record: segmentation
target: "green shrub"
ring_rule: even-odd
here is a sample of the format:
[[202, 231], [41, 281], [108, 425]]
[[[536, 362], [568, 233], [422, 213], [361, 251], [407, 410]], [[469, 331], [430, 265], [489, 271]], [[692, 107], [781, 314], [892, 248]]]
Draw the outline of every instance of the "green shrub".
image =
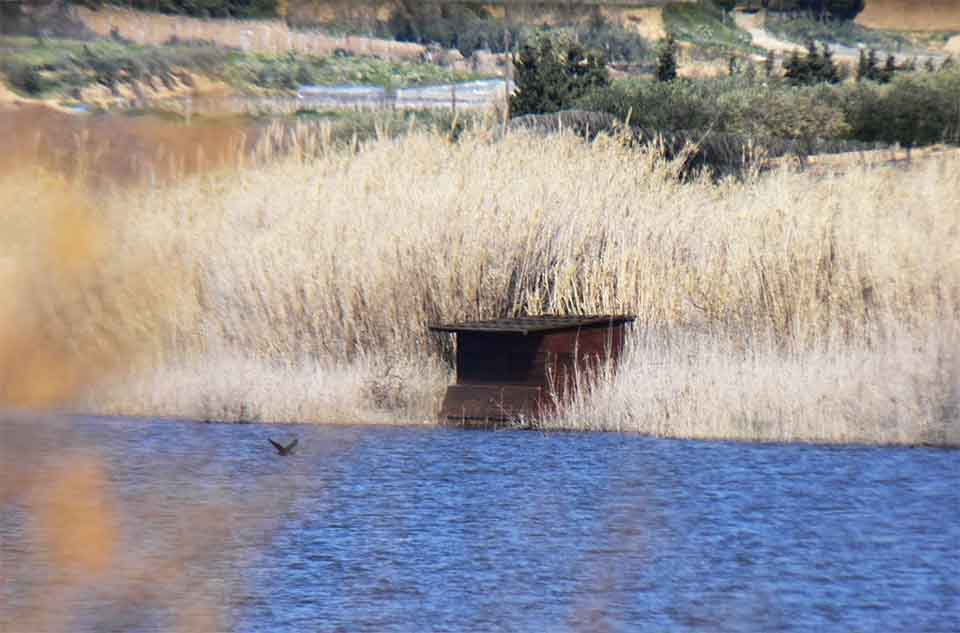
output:
[[851, 127], [851, 136], [856, 139], [871, 142], [879, 141], [914, 146], [943, 142], [960, 144], [960, 72], [949, 70], [935, 73], [896, 76], [888, 86], [861, 84], [846, 94], [843, 105], [846, 119]]
[[704, 80], [678, 80], [673, 82], [625, 81], [591, 92], [575, 104], [583, 110], [609, 113], [634, 125], [655, 130], [729, 134], [758, 139], [794, 139], [804, 147], [822, 146], [825, 141], [898, 144], [914, 146], [945, 142], [960, 144], [960, 68], [950, 68], [932, 73], [899, 74], [887, 85], [870, 82], [836, 85], [792, 86], [785, 81], [770, 79], [761, 83], [744, 75]]
[[[147, 11], [158, 11], [163, 13], [201, 17], [236, 18], [260, 18], [277, 16], [278, 0], [129, 0], [123, 5]], [[84, 0], [83, 4], [100, 4], [89, 0]]]
[[772, 138], [795, 139], [808, 143], [821, 139], [843, 139], [849, 135], [850, 129], [844, 118], [843, 101], [828, 88], [791, 88], [778, 82], [763, 85], [744, 76], [703, 80], [680, 80], [668, 83], [647, 81], [619, 82], [607, 89], [593, 92], [578, 103], [582, 109], [607, 112], [640, 127], [664, 131], [706, 132], [737, 135], [749, 138]]
[[511, 116], [556, 112], [572, 106], [577, 100], [590, 92], [608, 86], [609, 80], [605, 59], [602, 53], [586, 50], [578, 43], [566, 38], [545, 35], [529, 41], [523, 45], [514, 62], [514, 76], [516, 91], [510, 98]]
[[523, 36], [522, 28], [492, 17], [483, 7], [474, 4], [440, 5], [431, 3], [411, 2], [400, 2], [398, 7], [391, 15], [386, 25], [387, 33], [398, 40], [415, 42], [424, 44], [435, 43], [444, 47], [458, 49], [465, 57], [480, 49], [487, 49], [497, 52], [503, 52], [507, 43], [519, 41]]
[[46, 83], [41, 73], [39, 68], [31, 64], [14, 59], [0, 58], [0, 73], [4, 74], [11, 86], [24, 93], [30, 95], [38, 95], [45, 89]]

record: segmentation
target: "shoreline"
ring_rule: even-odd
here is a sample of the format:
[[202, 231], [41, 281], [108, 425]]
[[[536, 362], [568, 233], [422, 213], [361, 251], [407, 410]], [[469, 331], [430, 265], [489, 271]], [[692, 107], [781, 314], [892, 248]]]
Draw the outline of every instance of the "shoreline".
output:
[[507, 432], [578, 435], [583, 434], [615, 434], [651, 440], [661, 440], [667, 442], [683, 442], [733, 444], [748, 444], [762, 446], [789, 445], [858, 450], [867, 449], [897, 449], [920, 450], [924, 449], [954, 451], [960, 450], [960, 441], [942, 444], [930, 443], [893, 443], [861, 441], [832, 442], [813, 439], [775, 440], [703, 436], [696, 437], [665, 435], [651, 435], [633, 431], [596, 430], [558, 427], [554, 428], [542, 428], [535, 425], [517, 425], [479, 422], [459, 423], [399, 421], [395, 422], [317, 421], [257, 421], [201, 420], [176, 416], [149, 416], [93, 413], [65, 410], [53, 412], [21, 412], [14, 417], [55, 417], [61, 419], [139, 424], [144, 423], [179, 423], [192, 425], [247, 426], [255, 425], [266, 426], [359, 428], [368, 429], [418, 429], [422, 430], [445, 429], [454, 431], [490, 433]]

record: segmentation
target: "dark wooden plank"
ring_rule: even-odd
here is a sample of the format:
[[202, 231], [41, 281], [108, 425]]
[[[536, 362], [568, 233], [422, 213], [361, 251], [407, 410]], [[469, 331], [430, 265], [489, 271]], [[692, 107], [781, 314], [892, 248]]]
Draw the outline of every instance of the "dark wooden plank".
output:
[[448, 387], [441, 411], [441, 417], [449, 419], [494, 420], [510, 420], [522, 417], [532, 418], [540, 414], [544, 396], [542, 388], [516, 385], [471, 385], [452, 385]]

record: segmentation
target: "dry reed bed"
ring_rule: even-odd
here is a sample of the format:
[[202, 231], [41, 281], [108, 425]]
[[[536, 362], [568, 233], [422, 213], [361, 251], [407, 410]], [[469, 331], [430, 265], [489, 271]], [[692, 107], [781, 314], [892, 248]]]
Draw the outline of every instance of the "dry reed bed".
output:
[[605, 367], [598, 382], [582, 380], [573, 403], [535, 423], [541, 429], [574, 427], [581, 430], [638, 432], [654, 436], [757, 440], [783, 442], [801, 440], [841, 443], [960, 445], [960, 329], [955, 321], [932, 324], [922, 331], [894, 326], [882, 341], [869, 346], [842, 344], [785, 353], [772, 341], [760, 337], [747, 349], [730, 337], [689, 332], [655, 333], [638, 336], [620, 371], [613, 375]]
[[148, 332], [132, 371], [115, 372], [84, 393], [83, 406], [100, 412], [204, 418], [320, 421], [432, 421], [449, 373], [442, 362], [440, 345], [424, 329], [427, 321], [497, 317], [521, 312], [636, 313], [635, 353], [618, 376], [543, 423], [551, 427], [632, 429], [669, 436], [907, 443], [953, 439], [957, 430], [960, 255], [955, 246], [960, 224], [960, 161], [950, 158], [903, 169], [872, 169], [814, 179], [788, 171], [715, 184], [706, 180], [680, 183], [677, 166], [604, 137], [589, 145], [574, 137], [514, 134], [497, 141], [481, 130], [452, 145], [443, 135], [426, 132], [354, 146], [335, 146], [321, 138], [301, 139], [310, 150], [265, 166], [197, 176], [176, 185], [111, 193], [96, 207], [115, 261], [134, 261], [140, 276], [155, 274], [175, 291], [162, 310], [124, 312], [125, 293], [109, 298], [111, 329]]

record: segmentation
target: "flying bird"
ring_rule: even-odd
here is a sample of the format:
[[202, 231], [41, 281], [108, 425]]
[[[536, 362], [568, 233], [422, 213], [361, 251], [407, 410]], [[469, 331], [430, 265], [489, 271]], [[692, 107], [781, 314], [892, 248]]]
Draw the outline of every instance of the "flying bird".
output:
[[298, 439], [294, 438], [287, 446], [283, 446], [283, 445], [277, 442], [272, 439], [268, 438], [269, 441], [277, 451], [279, 455], [284, 456], [292, 454], [294, 449], [298, 443]]

